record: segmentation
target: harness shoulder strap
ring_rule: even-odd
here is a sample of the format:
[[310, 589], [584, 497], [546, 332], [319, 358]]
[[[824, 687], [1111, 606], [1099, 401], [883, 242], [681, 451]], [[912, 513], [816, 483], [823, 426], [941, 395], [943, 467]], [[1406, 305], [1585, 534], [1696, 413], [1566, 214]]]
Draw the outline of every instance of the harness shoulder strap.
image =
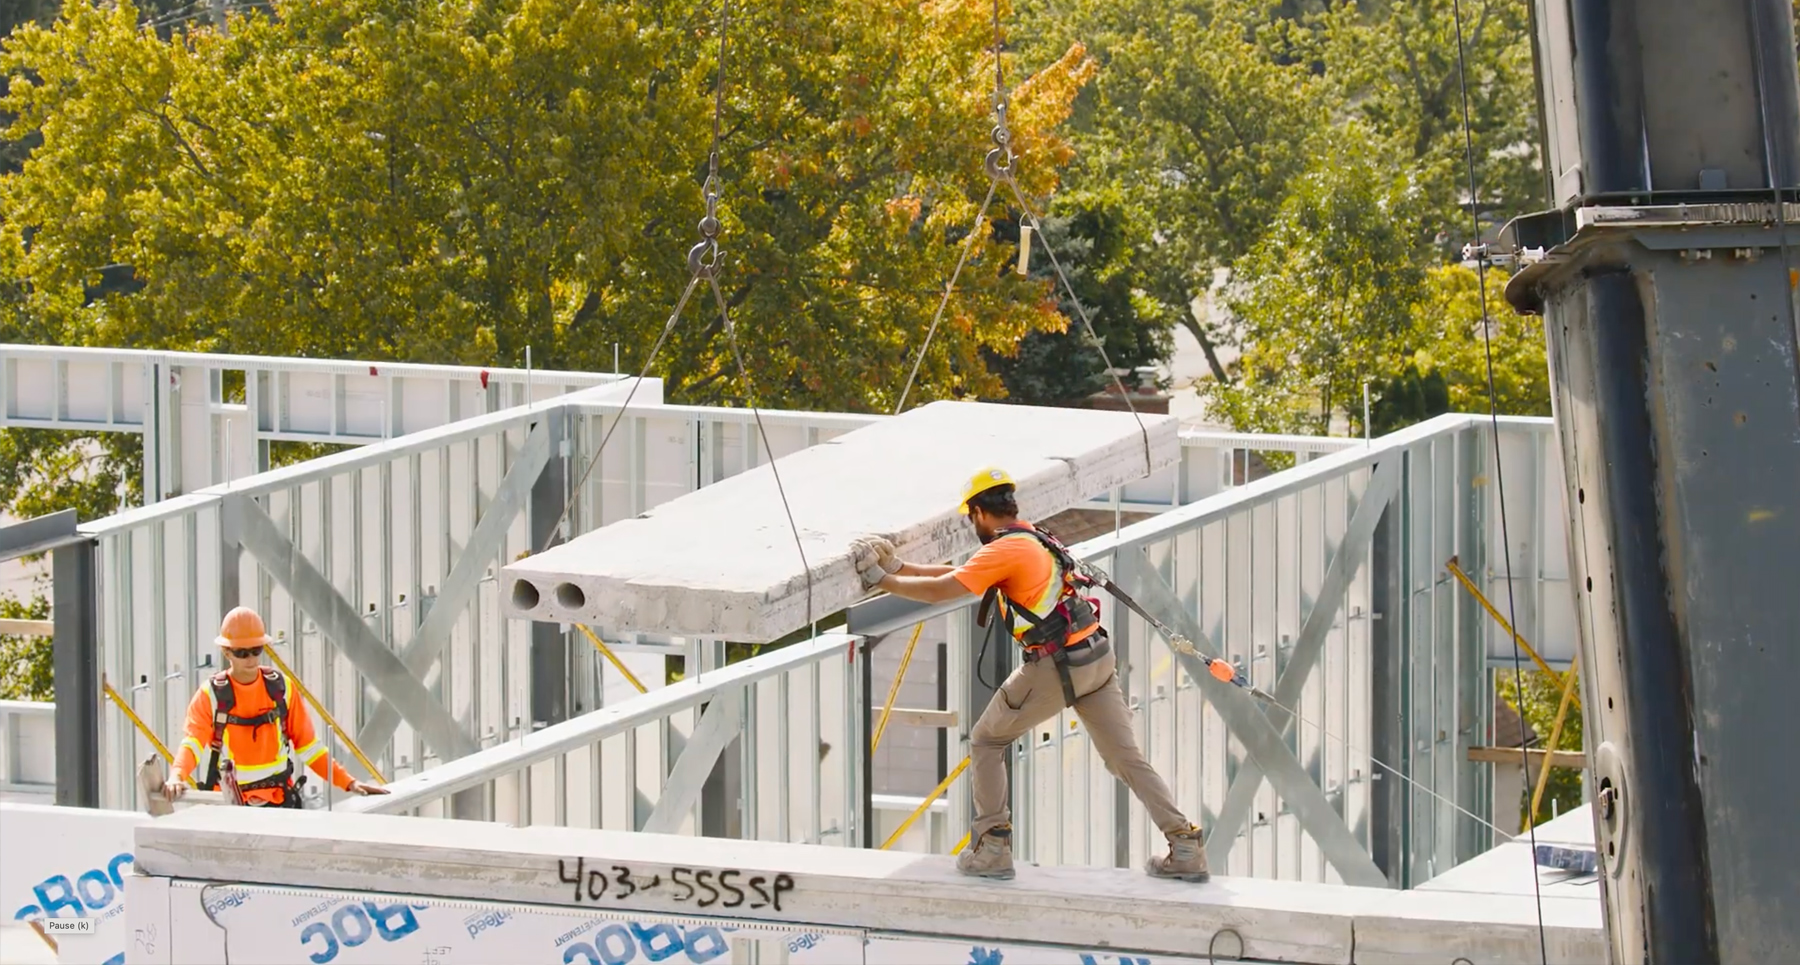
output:
[[274, 707], [274, 713], [277, 720], [286, 720], [287, 708], [286, 677], [274, 668], [264, 667], [262, 671], [264, 685], [272, 700]]
[[197, 785], [200, 789], [209, 790], [218, 787], [220, 778], [220, 762], [222, 755], [222, 744], [225, 726], [229, 723], [235, 703], [235, 694], [227, 671], [220, 671], [208, 679], [212, 702], [212, 725], [206, 774]]
[[221, 741], [221, 728], [228, 720], [235, 705], [235, 693], [230, 680], [228, 672], [222, 671], [209, 678], [213, 707], [213, 716], [214, 724], [213, 743], [215, 747]]

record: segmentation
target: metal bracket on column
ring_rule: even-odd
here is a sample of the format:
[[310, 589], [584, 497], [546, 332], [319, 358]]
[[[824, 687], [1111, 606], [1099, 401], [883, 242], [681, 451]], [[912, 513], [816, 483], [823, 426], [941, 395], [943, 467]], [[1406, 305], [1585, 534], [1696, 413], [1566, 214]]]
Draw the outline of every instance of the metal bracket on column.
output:
[[723, 750], [738, 733], [742, 724], [742, 690], [735, 689], [714, 698], [690, 737], [671, 771], [653, 811], [640, 830], [649, 833], [674, 833], [691, 810]]
[[399, 708], [400, 715], [420, 733], [445, 761], [472, 753], [478, 748], [394, 652], [371, 631], [353, 605], [344, 599], [319, 570], [283, 535], [262, 508], [247, 496], [232, 494], [223, 497], [223, 509], [227, 528], [321, 630], [355, 666], [358, 672]]
[[[1301, 698], [1309, 674], [1317, 666], [1327, 636], [1336, 619], [1349, 584], [1362, 563], [1380, 518], [1398, 488], [1402, 459], [1398, 452], [1377, 465], [1326, 570], [1317, 595], [1273, 691], [1276, 703], [1291, 708]], [[1238, 771], [1229, 788], [1217, 822], [1209, 833], [1208, 858], [1223, 865], [1250, 811], [1264, 775], [1254, 762], [1247, 762]], [[1278, 708], [1264, 712], [1284, 718], [1279, 731], [1284, 746], [1295, 725], [1294, 718]]]
[[[516, 461], [502, 481], [492, 501], [464, 545], [462, 553], [442, 583], [435, 600], [400, 658], [409, 675], [423, 675], [428, 688], [433, 678], [428, 673], [449, 643], [452, 629], [489, 566], [494, 563], [510, 527], [550, 457], [549, 427], [541, 421], [524, 442]], [[358, 744], [373, 753], [378, 753], [389, 744], [403, 715], [369, 678], [364, 687], [381, 702], [358, 736]]]
[[[1246, 767], [1254, 765], [1264, 773], [1346, 884], [1386, 888], [1388, 881], [1280, 736], [1247, 690], [1214, 678], [1198, 658], [1169, 648], [1247, 753]], [[1138, 601], [1200, 647], [1207, 638], [1194, 617], [1138, 551], [1119, 558], [1126, 572], [1120, 575], [1131, 581], [1131, 590]], [[1220, 825], [1215, 824], [1208, 834], [1215, 841]]]

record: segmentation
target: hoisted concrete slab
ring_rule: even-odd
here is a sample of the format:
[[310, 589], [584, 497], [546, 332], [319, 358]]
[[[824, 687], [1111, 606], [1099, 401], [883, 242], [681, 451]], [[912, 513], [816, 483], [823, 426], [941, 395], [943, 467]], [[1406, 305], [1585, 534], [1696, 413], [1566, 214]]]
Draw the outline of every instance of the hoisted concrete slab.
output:
[[[889, 538], [907, 560], [942, 562], [977, 546], [972, 530], [957, 510], [962, 487], [973, 472], [986, 465], [1002, 466], [1018, 480], [1021, 515], [1038, 520], [1174, 464], [1181, 457], [1176, 418], [1143, 414], [1141, 426], [1131, 413], [962, 402], [938, 402], [889, 418], [781, 459], [776, 464], [806, 555], [803, 563], [770, 466], [765, 464], [503, 568], [507, 615], [531, 620], [586, 623], [607, 630], [766, 643], [807, 625], [809, 618], [823, 618], [866, 596], [850, 563], [850, 540], [870, 534]], [[813, 574], [809, 609], [807, 574]]]
[[[799, 924], [982, 943], [1044, 943], [1151, 956], [1314, 965], [1539, 961], [1538, 910], [1526, 896], [1460, 895], [1238, 878], [1191, 884], [1151, 879], [1137, 870], [1020, 865], [1015, 881], [997, 882], [960, 876], [951, 857], [783, 843], [548, 827], [515, 828], [479, 822], [329, 812], [199, 808], [140, 825], [135, 832], [135, 871], [155, 881], [198, 881], [439, 898], [473, 903], [512, 903], [604, 915], [711, 916], [748, 925]], [[1543, 935], [1551, 962], [1604, 962], [1606, 950], [1597, 918], [1566, 899], [1546, 899]]]

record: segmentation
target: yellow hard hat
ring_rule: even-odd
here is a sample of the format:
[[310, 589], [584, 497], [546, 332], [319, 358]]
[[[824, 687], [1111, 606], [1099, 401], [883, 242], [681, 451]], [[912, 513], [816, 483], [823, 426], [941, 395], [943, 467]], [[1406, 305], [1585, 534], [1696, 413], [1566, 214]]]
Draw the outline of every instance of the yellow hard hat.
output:
[[1004, 485], [1016, 485], [1009, 473], [998, 467], [989, 466], [979, 470], [971, 476], [965, 487], [959, 507], [959, 512], [963, 515], [969, 515], [969, 500], [986, 491]]

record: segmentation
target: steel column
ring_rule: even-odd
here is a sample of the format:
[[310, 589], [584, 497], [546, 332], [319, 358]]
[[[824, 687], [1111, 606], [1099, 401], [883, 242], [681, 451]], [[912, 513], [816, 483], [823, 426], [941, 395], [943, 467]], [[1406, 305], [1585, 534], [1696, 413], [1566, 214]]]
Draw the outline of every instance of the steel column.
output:
[[[568, 538], [574, 520], [564, 520], [559, 530], [558, 522], [565, 507], [570, 482], [567, 478], [567, 411], [560, 406], [548, 410], [533, 434], [547, 432], [546, 452], [554, 455], [554, 459], [542, 471], [529, 474], [535, 481], [530, 491], [529, 516], [530, 545], [536, 552], [552, 541], [560, 543]], [[530, 624], [531, 645], [530, 662], [531, 726], [549, 726], [567, 720], [570, 694], [568, 633], [565, 625], [533, 620]]]
[[1788, 645], [1800, 620], [1800, 483], [1800, 333], [1795, 320], [1794, 191], [1800, 183], [1800, 72], [1796, 68], [1792, 9], [1787, 0], [1588, 2], [1537, 1], [1539, 68], [1558, 210], [1513, 222], [1506, 237], [1525, 256], [1506, 293], [1516, 309], [1545, 315], [1570, 521], [1571, 577], [1580, 632], [1583, 699], [1610, 954], [1619, 963], [1777, 960], [1799, 946], [1800, 846], [1783, 803], [1800, 794], [1800, 776], [1771, 758], [1768, 734], [1790, 732], [1800, 720], [1790, 689], [1800, 674], [1800, 650]]
[[55, 804], [63, 806], [96, 807], [100, 806], [100, 676], [98, 663], [96, 543], [86, 539], [73, 539], [52, 550], [53, 598], [53, 660], [56, 691], [54, 727], [56, 758]]
[[[1404, 723], [1400, 714], [1405, 692], [1400, 684], [1404, 658], [1402, 643], [1403, 614], [1407, 596], [1402, 572], [1399, 512], [1384, 511], [1371, 539], [1371, 620], [1370, 759], [1390, 763], [1401, 760], [1404, 741]], [[1365, 776], [1369, 783], [1370, 852], [1374, 861], [1395, 888], [1402, 885], [1405, 863], [1405, 838], [1398, 818], [1407, 806], [1402, 779], [1374, 764]]]

